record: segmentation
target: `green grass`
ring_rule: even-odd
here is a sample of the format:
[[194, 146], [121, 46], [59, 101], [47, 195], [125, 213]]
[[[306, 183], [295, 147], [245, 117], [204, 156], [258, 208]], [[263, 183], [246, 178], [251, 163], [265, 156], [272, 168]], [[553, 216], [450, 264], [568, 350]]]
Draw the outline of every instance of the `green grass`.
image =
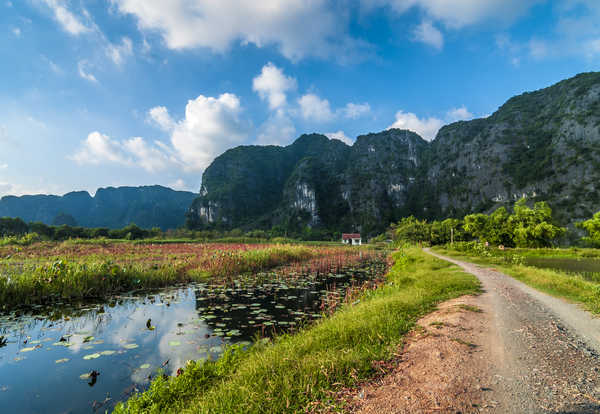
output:
[[460, 295], [477, 292], [480, 285], [474, 276], [456, 270], [456, 266], [429, 256], [416, 248], [393, 254], [395, 262], [389, 273], [385, 284], [364, 294], [357, 305], [347, 304], [331, 316], [294, 334], [277, 337], [271, 344], [259, 343], [246, 351], [235, 349], [229, 350], [224, 358], [214, 362], [188, 364], [183, 375], [176, 378], [160, 378], [154, 381], [149, 390], [116, 407], [116, 413], [296, 413], [306, 412], [315, 403], [330, 405], [332, 392], [343, 386], [352, 386], [374, 374], [373, 362], [390, 359], [406, 333], [413, 328], [418, 318], [434, 310], [437, 303]]
[[[534, 288], [554, 296], [566, 299], [570, 301], [582, 304], [587, 310], [595, 314], [600, 314], [600, 283], [588, 280], [581, 275], [554, 270], [537, 268], [518, 264], [512, 264], [500, 263], [500, 259], [492, 257], [483, 258], [478, 256], [468, 255], [464, 253], [437, 247], [432, 249], [441, 254], [468, 261], [486, 266], [492, 266], [502, 272]], [[541, 249], [544, 250], [553, 250], [559, 254], [564, 254], [556, 251], [558, 249]], [[549, 252], [543, 257], [550, 257]], [[555, 257], [570, 257], [568, 256], [552, 256]]]
[[9, 261], [0, 261], [0, 308], [9, 306], [48, 303], [59, 300], [72, 300], [105, 297], [116, 293], [138, 289], [149, 289], [196, 281], [203, 281], [212, 277], [224, 277], [229, 275], [256, 272], [269, 269], [295, 261], [303, 261], [315, 256], [318, 251], [301, 245], [276, 245], [265, 248], [223, 254], [227, 260], [220, 266], [215, 266], [211, 269], [191, 267], [189, 262], [184, 260], [168, 260], [164, 263], [156, 264], [142, 262], [116, 263], [106, 257], [92, 256], [80, 259], [62, 258], [48, 262], [28, 261], [24, 259], [22, 263], [13, 264]]

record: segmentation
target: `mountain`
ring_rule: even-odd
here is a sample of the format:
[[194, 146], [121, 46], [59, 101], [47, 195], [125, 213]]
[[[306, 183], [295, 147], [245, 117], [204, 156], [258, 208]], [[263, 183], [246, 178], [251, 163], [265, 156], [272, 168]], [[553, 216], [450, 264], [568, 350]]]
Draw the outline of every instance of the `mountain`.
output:
[[94, 197], [87, 192], [83, 191], [67, 193], [63, 196], [47, 195], [5, 196], [0, 199], [0, 217], [19, 217], [28, 222], [42, 222], [49, 225], [54, 224], [73, 223], [86, 227], [97, 227], [120, 228], [132, 223], [144, 228], [160, 227], [164, 230], [182, 226], [185, 221], [185, 215], [197, 195], [191, 192], [179, 191], [157, 185], [155, 186], [127, 187], [111, 187], [98, 189]]
[[243, 228], [282, 226], [293, 231], [308, 226], [372, 234], [385, 228], [390, 222], [411, 214], [428, 219], [460, 216], [473, 212], [488, 212], [502, 205], [510, 205], [521, 196], [548, 201], [563, 224], [589, 216], [600, 208], [600, 73], [584, 73], [541, 90], [513, 97], [487, 118], [458, 122], [442, 127], [431, 144], [413, 132], [396, 129], [360, 136], [352, 146], [318, 134], [304, 135], [288, 146], [242, 146], [229, 150], [214, 160], [204, 173], [200, 195], [193, 203], [188, 214], [189, 223], [194, 227]]

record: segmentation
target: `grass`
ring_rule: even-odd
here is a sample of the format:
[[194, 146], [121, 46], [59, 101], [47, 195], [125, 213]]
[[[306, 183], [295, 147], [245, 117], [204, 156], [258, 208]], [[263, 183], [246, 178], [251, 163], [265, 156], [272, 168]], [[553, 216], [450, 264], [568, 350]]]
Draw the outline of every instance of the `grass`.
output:
[[[555, 270], [537, 268], [520, 264], [514, 264], [500, 263], [499, 258], [489, 257], [480, 257], [437, 247], [433, 249], [441, 254], [487, 266], [493, 266], [497, 269], [532, 287], [556, 297], [563, 298], [580, 304], [589, 311], [595, 314], [600, 314], [600, 283], [590, 280], [586, 280], [584, 276]], [[569, 257], [567, 256], [552, 256], [555, 257]], [[545, 257], [550, 256], [547, 251]], [[543, 249], [546, 250], [557, 250], [555, 249]]]
[[125, 291], [154, 288], [194, 281], [203, 281], [209, 278], [226, 279], [232, 275], [257, 272], [292, 263], [301, 263], [313, 258], [331, 258], [351, 264], [360, 257], [361, 252], [341, 247], [314, 247], [298, 245], [207, 245], [185, 244], [175, 245], [103, 244], [74, 244], [68, 243], [47, 243], [24, 247], [3, 247], [0, 251], [0, 307], [46, 303], [58, 300], [69, 300], [102, 297]]
[[412, 329], [419, 317], [434, 310], [437, 303], [460, 295], [477, 292], [480, 285], [474, 276], [457, 271], [455, 266], [429, 256], [417, 249], [393, 253], [394, 264], [386, 278], [386, 283], [378, 288], [364, 293], [358, 305], [347, 304], [332, 315], [294, 334], [277, 337], [269, 344], [261, 342], [245, 351], [235, 348], [228, 350], [224, 357], [215, 362], [191, 362], [184, 369], [184, 373], [176, 378], [159, 378], [152, 383], [149, 390], [116, 407], [116, 413], [298, 413], [333, 404], [332, 393], [344, 386], [352, 386], [374, 374], [373, 362], [390, 359], [406, 333]]

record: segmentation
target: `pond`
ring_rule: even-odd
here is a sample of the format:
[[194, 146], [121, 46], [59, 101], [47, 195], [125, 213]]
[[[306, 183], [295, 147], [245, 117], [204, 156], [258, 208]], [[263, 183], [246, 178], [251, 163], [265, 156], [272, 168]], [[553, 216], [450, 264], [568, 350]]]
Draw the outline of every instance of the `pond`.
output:
[[586, 277], [596, 279], [597, 277], [596, 273], [600, 273], [600, 260], [585, 258], [560, 258], [538, 257], [527, 257], [524, 262], [525, 265], [541, 268], [551, 269], [580, 274]]
[[240, 278], [227, 286], [212, 286], [208, 284], [194, 284], [152, 292], [116, 296], [102, 303], [73, 305], [60, 304], [48, 309], [40, 306], [26, 311], [15, 311], [0, 316], [0, 334], [8, 341], [0, 349], [0, 406], [3, 412], [36, 413], [86, 413], [110, 411], [118, 401], [122, 401], [135, 392], [144, 390], [160, 369], [172, 376], [189, 360], [218, 358], [228, 344], [251, 341], [257, 337], [291, 330], [320, 317], [332, 296], [341, 298], [349, 286], [358, 285], [382, 275], [385, 269], [384, 263], [366, 263], [359, 267], [343, 270], [336, 274], [295, 277], [277, 281], [270, 277], [263, 278], [269, 281], [255, 285]]

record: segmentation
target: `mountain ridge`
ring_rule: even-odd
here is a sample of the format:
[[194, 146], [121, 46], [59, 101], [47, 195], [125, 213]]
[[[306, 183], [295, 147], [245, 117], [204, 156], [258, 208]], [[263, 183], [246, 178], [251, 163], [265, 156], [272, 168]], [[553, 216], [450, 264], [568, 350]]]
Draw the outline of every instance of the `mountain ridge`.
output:
[[[442, 127], [430, 143], [414, 132], [394, 129], [359, 136], [352, 147], [319, 134], [305, 134], [286, 147], [257, 147], [272, 149], [258, 155], [259, 150], [250, 151], [241, 146], [231, 149], [215, 159], [203, 174], [200, 196], [193, 202], [188, 215], [188, 223], [195, 228], [215, 227], [224, 229], [280, 226], [297, 232], [307, 227], [320, 227], [338, 231], [360, 231], [370, 234], [380, 231], [390, 223], [410, 214], [423, 218], [435, 219], [493, 210], [500, 206], [509, 206], [520, 197], [548, 201], [556, 211], [559, 221], [566, 224], [589, 216], [600, 207], [600, 130], [600, 72], [587, 72], [539, 90], [512, 97], [486, 118], [455, 122]], [[275, 177], [269, 167], [261, 171], [256, 165], [278, 165]], [[261, 182], [261, 172], [266, 184]]]

